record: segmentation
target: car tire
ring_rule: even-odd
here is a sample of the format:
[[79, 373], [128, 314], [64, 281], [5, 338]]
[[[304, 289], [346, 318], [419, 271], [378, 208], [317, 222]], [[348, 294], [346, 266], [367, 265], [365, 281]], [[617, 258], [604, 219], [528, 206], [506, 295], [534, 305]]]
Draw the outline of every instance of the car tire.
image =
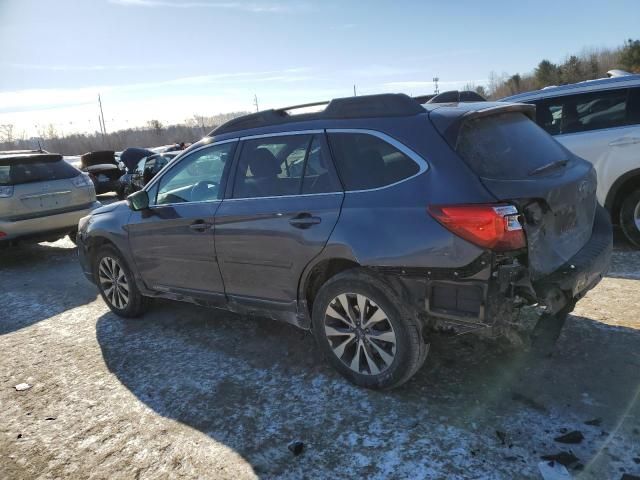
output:
[[636, 247], [640, 247], [640, 189], [638, 189], [629, 194], [623, 201], [621, 205], [619, 217], [619, 223], [622, 230], [627, 239]]
[[410, 312], [393, 288], [376, 276], [361, 269], [352, 269], [334, 276], [323, 285], [314, 301], [312, 314], [313, 332], [317, 343], [330, 364], [340, 373], [354, 384], [370, 389], [389, 389], [397, 387], [409, 380], [419, 369], [426, 359], [428, 347], [421, 334], [421, 327], [416, 315]]
[[96, 284], [104, 301], [114, 313], [121, 317], [132, 318], [138, 317], [146, 311], [150, 300], [141, 294], [135, 282], [135, 278], [127, 263], [119, 252], [113, 246], [103, 246], [93, 258], [93, 268]]

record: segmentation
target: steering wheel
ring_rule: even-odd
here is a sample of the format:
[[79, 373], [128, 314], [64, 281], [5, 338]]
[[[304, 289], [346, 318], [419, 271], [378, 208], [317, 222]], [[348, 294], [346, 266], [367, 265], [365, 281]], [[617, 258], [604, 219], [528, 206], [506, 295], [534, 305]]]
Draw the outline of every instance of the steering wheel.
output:
[[[204, 180], [196, 183], [192, 188], [190, 197], [192, 202], [193, 201], [211, 200], [217, 197], [218, 189], [218, 183], [213, 181], [208, 180]], [[214, 194], [214, 198], [211, 197], [212, 193]]]

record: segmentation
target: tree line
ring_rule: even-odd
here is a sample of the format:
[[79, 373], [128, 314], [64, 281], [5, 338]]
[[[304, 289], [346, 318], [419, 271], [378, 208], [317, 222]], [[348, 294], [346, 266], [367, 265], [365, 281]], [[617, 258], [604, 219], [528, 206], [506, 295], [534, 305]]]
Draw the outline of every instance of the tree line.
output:
[[243, 115], [249, 112], [234, 112], [210, 116], [193, 116], [181, 124], [165, 125], [158, 120], [150, 120], [144, 127], [119, 130], [103, 135], [99, 132], [89, 133], [60, 134], [52, 124], [42, 128], [37, 137], [25, 138], [24, 133], [21, 137], [16, 136], [13, 125], [0, 125], [0, 150], [42, 149], [48, 151], [68, 155], [80, 155], [87, 152], [102, 150], [108, 150], [121, 151], [128, 147], [152, 147], [183, 142], [191, 143], [199, 140], [216, 127], [233, 118]]
[[487, 87], [470, 85], [465, 88], [477, 91], [487, 99], [499, 99], [507, 96], [551, 86], [566, 84], [606, 77], [606, 72], [615, 69], [620, 69], [633, 73], [640, 73], [640, 40], [628, 39], [619, 48], [585, 49], [580, 53], [568, 56], [561, 63], [554, 63], [547, 59], [541, 60], [532, 72], [524, 74], [517, 73], [512, 75], [505, 73], [499, 74], [491, 72]]

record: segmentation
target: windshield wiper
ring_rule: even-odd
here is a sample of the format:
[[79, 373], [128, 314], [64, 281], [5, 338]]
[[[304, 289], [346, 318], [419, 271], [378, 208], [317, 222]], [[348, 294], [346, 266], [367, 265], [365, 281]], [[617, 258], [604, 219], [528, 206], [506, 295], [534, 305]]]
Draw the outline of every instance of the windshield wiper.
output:
[[568, 161], [566, 158], [565, 160], [561, 160], [549, 163], [535, 169], [529, 172], [527, 176], [532, 176], [547, 172], [548, 171], [553, 170], [557, 168], [564, 167], [567, 165]]

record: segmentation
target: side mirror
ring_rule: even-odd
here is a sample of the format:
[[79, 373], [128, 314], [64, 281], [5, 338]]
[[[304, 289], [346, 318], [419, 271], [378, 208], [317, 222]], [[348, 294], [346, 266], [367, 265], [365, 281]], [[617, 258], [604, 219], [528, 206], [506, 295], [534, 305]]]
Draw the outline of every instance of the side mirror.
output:
[[127, 197], [127, 202], [130, 209], [134, 211], [140, 211], [148, 209], [149, 205], [149, 198], [148, 194], [145, 190], [141, 190], [132, 194]]

